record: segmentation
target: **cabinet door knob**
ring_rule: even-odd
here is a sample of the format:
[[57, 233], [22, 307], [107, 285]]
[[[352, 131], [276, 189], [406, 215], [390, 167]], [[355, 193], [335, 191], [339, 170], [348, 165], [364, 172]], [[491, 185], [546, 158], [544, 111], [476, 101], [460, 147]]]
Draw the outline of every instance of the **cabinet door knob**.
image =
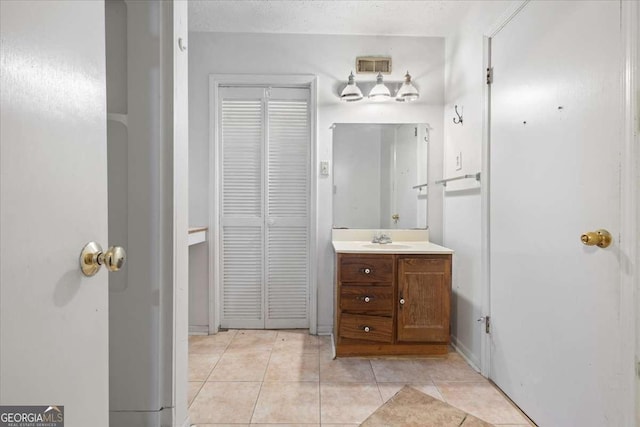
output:
[[369, 303], [371, 299], [369, 296], [365, 296], [363, 299], [363, 300], [365, 303]]
[[369, 274], [371, 273], [371, 269], [367, 268], [364, 268], [363, 271], [365, 274]]
[[405, 299], [401, 298], [399, 301], [400, 305], [404, 305], [405, 303]]
[[363, 329], [365, 333], [366, 333], [370, 332], [370, 328], [368, 326], [364, 326]]

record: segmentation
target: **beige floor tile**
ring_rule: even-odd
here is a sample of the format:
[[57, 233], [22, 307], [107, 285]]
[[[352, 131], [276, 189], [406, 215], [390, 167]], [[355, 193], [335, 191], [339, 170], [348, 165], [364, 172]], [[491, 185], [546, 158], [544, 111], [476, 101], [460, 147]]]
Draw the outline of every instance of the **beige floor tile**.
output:
[[263, 350], [267, 351], [271, 351], [274, 345], [277, 334], [277, 331], [269, 330], [241, 330], [236, 333], [226, 350], [229, 352], [239, 352]]
[[192, 427], [250, 427], [250, 424], [239, 424], [235, 423], [231, 424], [200, 424], [200, 423], [196, 425], [192, 423]]
[[220, 358], [220, 354], [200, 354], [197, 353], [189, 355], [189, 381], [205, 381]]
[[321, 355], [320, 364], [320, 378], [321, 382], [344, 383], [375, 383], [375, 379], [369, 359], [355, 358], [342, 358], [332, 359]]
[[202, 353], [222, 353], [235, 335], [237, 331], [233, 330], [220, 332], [214, 335], [204, 336], [189, 336], [189, 354]]
[[193, 424], [210, 423], [249, 423], [251, 418], [260, 389], [260, 382], [207, 382], [203, 386], [189, 409], [190, 419]]
[[461, 381], [468, 382], [477, 381], [482, 382], [487, 380], [483, 377], [470, 366], [461, 358], [454, 358], [456, 357], [445, 360], [436, 360], [432, 359], [425, 361], [425, 365], [430, 376], [433, 381]]
[[393, 383], [378, 383], [379, 388], [383, 401], [386, 402], [406, 385], [408, 385], [423, 393], [440, 400], [445, 401], [437, 388], [434, 384], [430, 382], [430, 383], [417, 384]]
[[383, 403], [378, 388], [376, 384], [323, 383], [321, 383], [321, 418], [323, 425], [326, 423], [361, 423], [379, 407]]
[[309, 353], [287, 352], [274, 352], [271, 355], [263, 381], [319, 381], [319, 358], [318, 354]]
[[330, 352], [331, 352], [332, 347], [331, 336], [323, 335], [322, 336], [318, 336], [319, 348], [319, 350], [326, 350]]
[[372, 359], [371, 363], [377, 382], [392, 382], [415, 383], [430, 383], [431, 379], [426, 364], [429, 361], [421, 359]]
[[274, 352], [287, 352], [312, 353], [316, 354], [319, 352], [320, 344], [318, 337], [319, 336], [309, 335], [307, 330], [302, 330], [302, 332], [296, 331], [279, 331], [277, 335], [273, 349]]
[[189, 382], [188, 385], [188, 406], [190, 406], [203, 384], [203, 382]]
[[256, 423], [249, 425], [252, 427], [320, 427], [320, 424], [312, 424], [308, 423], [300, 424], [282, 424], [278, 423], [276, 424], [272, 423], [266, 424], [254, 424]]
[[238, 353], [225, 352], [220, 359], [211, 373], [209, 377], [208, 381], [263, 381], [264, 375], [272, 352], [263, 350], [253, 351], [249, 351], [246, 348], [245, 351]]
[[493, 385], [487, 382], [444, 382], [434, 381], [437, 387], [447, 403], [471, 414], [487, 422], [494, 424], [527, 424], [526, 420], [513, 405], [496, 390]]
[[319, 388], [318, 383], [312, 382], [265, 382], [262, 386], [252, 419], [252, 423], [319, 423], [320, 411]]
[[310, 336], [307, 330], [233, 330], [210, 336], [193, 336], [189, 338], [190, 366], [189, 396], [191, 420], [199, 427], [245, 426], [284, 427], [319, 427], [322, 420], [322, 427], [355, 427], [406, 384], [501, 427], [521, 427], [530, 425], [517, 409], [487, 381], [470, 367], [458, 353], [452, 352], [444, 358], [401, 359], [395, 358], [368, 359], [364, 358], [340, 358], [333, 361], [330, 336]]

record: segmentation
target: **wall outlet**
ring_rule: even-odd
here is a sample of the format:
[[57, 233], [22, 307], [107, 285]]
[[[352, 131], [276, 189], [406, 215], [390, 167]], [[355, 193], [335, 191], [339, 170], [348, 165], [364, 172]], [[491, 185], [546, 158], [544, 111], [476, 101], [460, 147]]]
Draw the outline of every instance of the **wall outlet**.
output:
[[323, 176], [329, 176], [329, 162], [327, 161], [321, 161], [320, 164], [320, 175]]
[[461, 170], [462, 168], [462, 152], [458, 152], [456, 155], [456, 166], [455, 170]]

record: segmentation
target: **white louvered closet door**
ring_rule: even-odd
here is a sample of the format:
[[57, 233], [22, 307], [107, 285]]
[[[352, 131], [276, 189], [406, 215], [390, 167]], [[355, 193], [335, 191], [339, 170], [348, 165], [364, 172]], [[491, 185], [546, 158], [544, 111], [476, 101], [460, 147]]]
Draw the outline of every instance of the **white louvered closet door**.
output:
[[268, 129], [267, 152], [267, 171], [265, 180], [267, 184], [266, 211], [267, 222], [265, 245], [267, 254], [266, 321], [266, 328], [304, 328], [309, 326], [308, 317], [309, 248], [310, 148], [309, 89], [297, 89], [272, 88], [267, 104]]
[[264, 258], [263, 151], [265, 135], [264, 89], [252, 88], [220, 88], [220, 160], [221, 174], [220, 197], [220, 257], [220, 266], [222, 271], [221, 302], [221, 326], [240, 328], [264, 328], [263, 308]]
[[251, 88], [226, 87], [219, 90], [220, 150], [220, 216], [221, 222], [220, 263], [222, 271], [221, 296], [221, 328], [308, 328], [309, 248], [309, 191], [310, 149], [309, 89]]

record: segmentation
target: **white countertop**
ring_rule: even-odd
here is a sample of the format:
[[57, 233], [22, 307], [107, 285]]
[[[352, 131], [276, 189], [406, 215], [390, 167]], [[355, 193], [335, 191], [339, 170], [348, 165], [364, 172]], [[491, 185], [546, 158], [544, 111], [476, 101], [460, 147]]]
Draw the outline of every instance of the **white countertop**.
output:
[[371, 241], [335, 240], [332, 243], [336, 253], [366, 253], [373, 254], [377, 253], [392, 254], [454, 254], [453, 250], [433, 243], [422, 241], [395, 241], [391, 244], [372, 244]]

